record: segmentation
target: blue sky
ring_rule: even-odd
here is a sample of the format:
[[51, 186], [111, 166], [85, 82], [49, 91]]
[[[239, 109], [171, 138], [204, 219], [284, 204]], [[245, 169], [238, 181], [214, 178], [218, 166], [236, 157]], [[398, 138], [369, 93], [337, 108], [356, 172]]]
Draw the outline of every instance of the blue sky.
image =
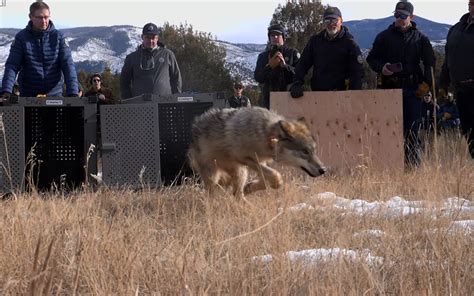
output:
[[[263, 0], [244, 0], [240, 1], [224, 0], [217, 1], [177, 0], [173, 1], [151, 0], [125, 1], [101, 0], [51, 0], [45, 1], [51, 8], [51, 18], [58, 28], [86, 26], [132, 25], [140, 27], [149, 21], [161, 25], [165, 22], [177, 25], [184, 23], [191, 24], [197, 30], [211, 33], [219, 39], [233, 42], [252, 43], [266, 43], [266, 28], [271, 19], [272, 14], [279, 4], [285, 4], [287, 1]], [[397, 1], [391, 0], [352, 0], [326, 1], [322, 0], [323, 5], [336, 6], [340, 8], [345, 21], [369, 18], [381, 18], [391, 15]], [[415, 9], [415, 14], [441, 23], [454, 24], [467, 10], [468, 0], [453, 0], [435, 1], [419, 0], [413, 2]], [[14, 0], [6, 0], [7, 6], [0, 8], [0, 28], [23, 28], [28, 21], [28, 9], [32, 1]]]

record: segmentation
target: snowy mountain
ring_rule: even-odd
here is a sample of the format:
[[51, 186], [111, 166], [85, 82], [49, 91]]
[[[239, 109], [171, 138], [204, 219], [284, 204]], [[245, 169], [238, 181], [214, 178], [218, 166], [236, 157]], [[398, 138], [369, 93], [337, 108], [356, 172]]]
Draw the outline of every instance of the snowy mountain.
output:
[[[109, 67], [113, 72], [120, 72], [126, 55], [136, 49], [141, 42], [141, 28], [124, 25], [119, 26], [101, 27], [84, 27], [65, 29], [61, 30], [65, 35], [71, 49], [77, 69], [89, 72], [101, 72], [105, 67]], [[214, 41], [226, 49], [226, 66], [233, 76], [240, 76], [245, 84], [255, 84], [253, 73], [258, 55], [265, 48], [265, 44], [236, 44], [224, 41]], [[369, 19], [357, 21], [349, 21], [345, 23], [365, 54], [371, 46], [376, 34], [386, 28], [393, 21], [393, 17], [378, 19]], [[432, 41], [434, 49], [444, 53], [445, 38], [450, 25], [437, 23], [417, 16], [417, 25]], [[10, 46], [18, 29], [0, 29], [0, 80], [4, 72], [4, 65], [9, 53]]]
[[[126, 55], [135, 50], [141, 43], [141, 28], [129, 26], [113, 26], [109, 27], [86, 27], [67, 29], [62, 30], [71, 49], [73, 57], [77, 70], [84, 70], [88, 72], [101, 72], [105, 67], [109, 67], [113, 72], [119, 72], [123, 65]], [[264, 49], [265, 45], [253, 44], [234, 44], [223, 41], [216, 41], [217, 44], [225, 48], [227, 52], [226, 65], [233, 76], [240, 76], [245, 84], [254, 84], [253, 73], [258, 54]], [[15, 35], [20, 29], [0, 29], [0, 77], [3, 76], [5, 62], [8, 56], [10, 47]]]
[[[376, 35], [387, 28], [392, 24], [394, 20], [393, 16], [389, 16], [381, 19], [368, 19], [344, 22], [344, 25], [349, 28], [350, 32], [361, 48], [366, 49], [371, 48]], [[424, 18], [417, 16], [414, 20], [418, 29], [428, 37], [432, 41], [436, 43], [446, 38], [448, 31], [451, 25], [434, 22]]]

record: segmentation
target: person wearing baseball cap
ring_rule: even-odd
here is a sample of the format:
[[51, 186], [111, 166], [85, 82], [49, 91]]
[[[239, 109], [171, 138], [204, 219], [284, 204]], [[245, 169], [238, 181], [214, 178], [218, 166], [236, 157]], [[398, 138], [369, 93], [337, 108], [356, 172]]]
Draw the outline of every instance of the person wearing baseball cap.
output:
[[294, 81], [290, 89], [290, 93], [293, 98], [298, 98], [304, 96], [303, 86], [307, 72], [312, 66], [313, 70], [311, 84], [312, 91], [355, 90], [361, 89], [362, 85], [363, 69], [363, 58], [359, 47], [350, 33], [347, 27], [343, 26], [343, 21], [341, 11], [336, 7], [327, 7], [323, 14], [323, 23], [324, 29], [310, 38], [304, 49], [296, 69]]
[[258, 56], [254, 73], [254, 77], [261, 87], [261, 96], [259, 100], [259, 105], [268, 109], [270, 108], [270, 91], [287, 91], [293, 79], [295, 67], [300, 57], [300, 54], [297, 49], [286, 46], [284, 43], [286, 36], [286, 31], [283, 25], [279, 24], [272, 24], [267, 28], [268, 44], [267, 48]]
[[[386, 89], [401, 88], [403, 92], [403, 113], [405, 160], [406, 169], [414, 168], [420, 165], [421, 161], [422, 145], [419, 133], [423, 116], [423, 97], [432, 87], [431, 70], [435, 65], [435, 55], [429, 39], [419, 31], [414, 20], [414, 5], [406, 0], [396, 3], [394, 14], [394, 22], [386, 29], [378, 34], [366, 59], [369, 65], [379, 76], [381, 82], [379, 88]], [[423, 63], [424, 69], [420, 68]]]
[[154, 94], [160, 96], [164, 96], [176, 93], [181, 93], [182, 81], [180, 70], [177, 61], [173, 52], [162, 45], [159, 40], [160, 31], [156, 24], [152, 23], [146, 23], [142, 30], [142, 44], [133, 52], [126, 56], [124, 64], [121, 72], [120, 83], [122, 99], [138, 96], [144, 94]]
[[251, 107], [251, 103], [249, 98], [241, 93], [243, 93], [244, 86], [242, 82], [240, 81], [236, 81], [233, 86], [233, 94], [231, 97], [227, 99], [226, 107], [234, 108], [247, 107]]

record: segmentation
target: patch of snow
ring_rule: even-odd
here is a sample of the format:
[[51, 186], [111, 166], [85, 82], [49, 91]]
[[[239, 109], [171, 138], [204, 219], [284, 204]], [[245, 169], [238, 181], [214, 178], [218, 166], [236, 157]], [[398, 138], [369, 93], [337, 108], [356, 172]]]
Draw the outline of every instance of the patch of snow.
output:
[[[318, 264], [325, 263], [336, 262], [341, 259], [355, 263], [356, 262], [362, 262], [369, 265], [379, 265], [384, 262], [384, 258], [382, 257], [372, 255], [369, 250], [364, 250], [361, 252], [347, 249], [337, 248], [332, 248], [328, 249], [323, 248], [319, 249], [312, 249], [297, 251], [289, 251], [284, 254], [284, 256], [291, 264], [301, 264], [306, 267], [317, 267]], [[256, 256], [252, 257], [252, 262], [271, 263], [274, 259], [274, 255], [263, 255], [261, 256]]]
[[357, 232], [353, 234], [353, 237], [358, 238], [380, 238], [386, 235], [386, 234], [384, 231], [376, 229], [372, 229], [368, 230], [365, 230], [361, 232]]
[[[389, 200], [385, 202], [381, 202], [377, 201], [371, 202], [359, 199], [352, 200], [340, 197], [331, 192], [325, 192], [311, 198], [312, 202], [317, 203], [323, 203], [323, 207], [330, 207], [341, 210], [346, 213], [350, 213], [360, 215], [383, 215], [389, 218], [397, 218], [410, 215], [419, 214], [429, 214], [438, 209], [446, 216], [454, 213], [458, 214], [462, 213], [466, 214], [470, 214], [474, 213], [474, 204], [468, 200], [462, 198], [454, 197], [447, 198], [443, 203], [436, 203], [424, 201], [408, 201], [398, 196], [393, 197]], [[300, 203], [298, 208], [305, 208]]]

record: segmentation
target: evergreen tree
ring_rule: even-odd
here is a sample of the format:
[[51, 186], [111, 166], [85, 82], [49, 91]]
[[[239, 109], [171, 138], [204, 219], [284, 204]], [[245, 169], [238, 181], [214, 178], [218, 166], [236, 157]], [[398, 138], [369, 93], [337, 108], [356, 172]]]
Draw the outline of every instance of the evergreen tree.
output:
[[230, 73], [225, 67], [225, 62], [226, 52], [224, 48], [218, 46], [210, 34], [193, 30], [192, 26], [187, 24], [176, 26], [166, 23], [163, 28], [160, 39], [168, 48], [174, 52], [180, 68], [183, 82], [183, 91], [192, 92], [209, 92], [227, 90], [232, 87], [232, 81]]
[[283, 25], [285, 27], [287, 34], [285, 41], [286, 45], [290, 46], [302, 51], [311, 36], [319, 32], [322, 28], [322, 17], [324, 10], [322, 3], [294, 3], [288, 2], [283, 6], [279, 4], [274, 13], [270, 24], [274, 24], [278, 23]]

